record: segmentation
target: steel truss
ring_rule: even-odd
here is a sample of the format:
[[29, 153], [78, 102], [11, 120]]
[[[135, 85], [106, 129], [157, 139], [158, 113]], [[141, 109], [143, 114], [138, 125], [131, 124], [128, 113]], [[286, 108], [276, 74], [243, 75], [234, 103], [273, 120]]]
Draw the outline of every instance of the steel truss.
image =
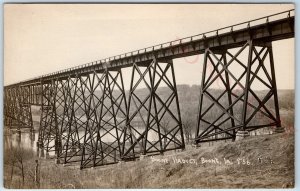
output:
[[[142, 65], [134, 64], [133, 68], [131, 86], [127, 103], [125, 93], [121, 68], [114, 70], [106, 70], [81, 76], [74, 75], [64, 80], [54, 80], [50, 83], [42, 84], [42, 110], [39, 137], [40, 148], [48, 152], [55, 151], [57, 154], [57, 159], [64, 164], [77, 162], [83, 168], [116, 163], [121, 160], [133, 159], [137, 157], [141, 154], [162, 153], [169, 150], [180, 149], [184, 149], [184, 143], [182, 126], [181, 122], [178, 98], [172, 61], [166, 61], [158, 63], [155, 58], [152, 62]], [[143, 82], [149, 92], [144, 96], [139, 94], [137, 89]], [[170, 93], [167, 97], [161, 97], [158, 88], [163, 85], [166, 85], [165, 91]], [[137, 126], [135, 122], [143, 123], [143, 127]], [[148, 137], [149, 133], [153, 137]]]
[[43, 147], [47, 152], [55, 150], [57, 154], [57, 159], [61, 161], [65, 164], [75, 162], [80, 162], [81, 168], [115, 163], [120, 160], [121, 152], [121, 139], [126, 119], [126, 100], [121, 69], [112, 71], [97, 72], [84, 76], [69, 77], [68, 79], [54, 82], [50, 84], [43, 85], [43, 101], [40, 134], [39, 138], [44, 142]]
[[[200, 102], [198, 120], [198, 124], [196, 130], [195, 143], [228, 139], [235, 140], [237, 131], [252, 131], [261, 128], [271, 126], [281, 127], [276, 83], [273, 56], [272, 47], [271, 43], [259, 43], [251, 40], [238, 49], [214, 49], [208, 48], [205, 50], [203, 70], [200, 97]], [[252, 88], [257, 86], [263, 87], [268, 91], [257, 91]], [[216, 90], [216, 86], [220, 90]]]
[[19, 130], [22, 128], [28, 128], [33, 131], [33, 124], [31, 112], [31, 106], [29, 103], [29, 97], [30, 95], [29, 88], [24, 86], [17, 86], [17, 87], [5, 90], [4, 93], [4, 124], [9, 127], [11, 128], [15, 128]]
[[81, 168], [111, 164], [115, 163], [121, 160], [121, 138], [123, 135], [123, 131], [126, 119], [126, 109], [127, 107], [122, 74], [121, 69], [116, 70], [106, 70], [102, 73], [97, 73], [95, 72], [84, 79], [81, 78], [81, 91], [84, 96], [84, 106], [85, 114], [87, 118], [83, 143], [83, 151], [81, 161]]
[[[133, 64], [128, 104], [126, 124], [124, 132], [123, 141], [124, 142], [122, 150], [123, 150], [122, 158], [126, 160], [133, 159], [141, 155], [145, 155], [149, 153], [162, 153], [169, 150], [179, 149], [183, 149], [185, 148], [182, 125], [177, 92], [173, 65], [172, 61], [161, 61], [160, 63], [154, 58], [152, 62], [144, 64]], [[157, 88], [164, 85], [168, 86], [163, 90], [170, 93], [168, 97], [160, 97], [160, 93]], [[144, 96], [139, 92], [138, 87], [146, 88], [148, 93]]]

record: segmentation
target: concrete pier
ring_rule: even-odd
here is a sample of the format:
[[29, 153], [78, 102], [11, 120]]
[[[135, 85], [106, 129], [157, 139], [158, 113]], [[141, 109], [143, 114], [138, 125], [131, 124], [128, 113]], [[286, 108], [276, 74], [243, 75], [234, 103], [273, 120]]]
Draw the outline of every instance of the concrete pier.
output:
[[236, 140], [240, 140], [250, 136], [250, 135], [249, 131], [237, 131], [236, 136]]

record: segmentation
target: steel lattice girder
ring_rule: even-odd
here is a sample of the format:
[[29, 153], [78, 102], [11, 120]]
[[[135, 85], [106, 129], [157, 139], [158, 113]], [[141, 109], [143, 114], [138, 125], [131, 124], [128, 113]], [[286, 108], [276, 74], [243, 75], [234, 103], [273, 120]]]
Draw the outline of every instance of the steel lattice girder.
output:
[[[175, 79], [173, 65], [172, 61], [165, 61], [160, 63], [154, 58], [152, 62], [145, 65], [134, 64], [133, 66], [129, 96], [126, 126], [124, 132], [123, 151], [122, 158], [126, 160], [135, 158], [140, 155], [144, 155], [150, 153], [161, 153], [168, 150], [181, 149], [185, 148], [182, 125]], [[158, 88], [163, 84], [167, 85], [167, 91], [171, 94], [166, 98], [160, 97], [158, 90]], [[145, 95], [139, 95], [137, 88], [143, 84], [149, 92]], [[149, 137], [151, 132], [152, 137]]]
[[[245, 44], [233, 55], [230, 49], [224, 50], [207, 48], [205, 52], [202, 81], [201, 86], [198, 125], [196, 130], [195, 143], [228, 139], [235, 139], [237, 130], [243, 130], [252, 131], [263, 127], [274, 126], [281, 127], [279, 111], [273, 56], [271, 43], [258, 43], [250, 40]], [[253, 88], [254, 83], [268, 89], [264, 95], [259, 95]], [[219, 92], [211, 92], [217, 83], [220, 89]], [[267, 105], [274, 105], [274, 111], [268, 109]], [[236, 67], [243, 68], [237, 72], [233, 72]], [[210, 65], [213, 71], [208, 70]], [[243, 57], [247, 60], [242, 61]]]

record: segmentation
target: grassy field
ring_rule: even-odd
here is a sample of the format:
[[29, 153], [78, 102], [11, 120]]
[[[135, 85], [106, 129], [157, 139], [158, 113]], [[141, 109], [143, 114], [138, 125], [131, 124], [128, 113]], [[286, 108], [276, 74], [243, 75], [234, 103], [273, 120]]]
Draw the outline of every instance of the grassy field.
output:
[[[138, 161], [128, 162], [123, 162], [118, 164], [82, 170], [78, 170], [78, 166], [68, 166], [56, 165], [53, 159], [39, 159], [40, 167], [40, 182], [39, 186], [35, 184], [32, 176], [25, 176], [25, 183], [23, 188], [131, 188], [290, 188], [294, 186], [294, 134], [286, 133], [281, 134], [252, 136], [240, 141], [226, 143], [222, 142], [214, 143], [213, 147], [208, 145], [197, 148], [188, 147], [185, 151], [179, 152], [171, 152], [162, 156], [148, 157]], [[12, 182], [10, 179], [10, 170], [6, 170], [5, 177], [5, 188], [19, 188], [20, 184], [20, 175], [15, 175]], [[31, 175], [34, 170], [34, 157], [26, 161], [26, 172]]]

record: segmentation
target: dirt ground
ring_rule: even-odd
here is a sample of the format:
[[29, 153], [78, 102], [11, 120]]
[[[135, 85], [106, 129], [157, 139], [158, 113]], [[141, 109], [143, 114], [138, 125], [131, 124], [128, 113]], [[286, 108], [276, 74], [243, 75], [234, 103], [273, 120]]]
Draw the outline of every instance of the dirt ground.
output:
[[128, 162], [123, 162], [118, 164], [93, 168], [89, 169], [79, 170], [77, 166], [64, 166], [54, 164], [54, 160], [47, 159], [41, 159], [41, 173], [40, 188], [290, 188], [294, 187], [294, 134], [283, 133], [283, 134], [252, 136], [236, 142], [222, 142], [216, 143], [212, 146], [204, 146], [196, 148], [188, 147], [185, 151], [179, 152], [173, 152], [161, 156], [147, 157], [138, 161]]

